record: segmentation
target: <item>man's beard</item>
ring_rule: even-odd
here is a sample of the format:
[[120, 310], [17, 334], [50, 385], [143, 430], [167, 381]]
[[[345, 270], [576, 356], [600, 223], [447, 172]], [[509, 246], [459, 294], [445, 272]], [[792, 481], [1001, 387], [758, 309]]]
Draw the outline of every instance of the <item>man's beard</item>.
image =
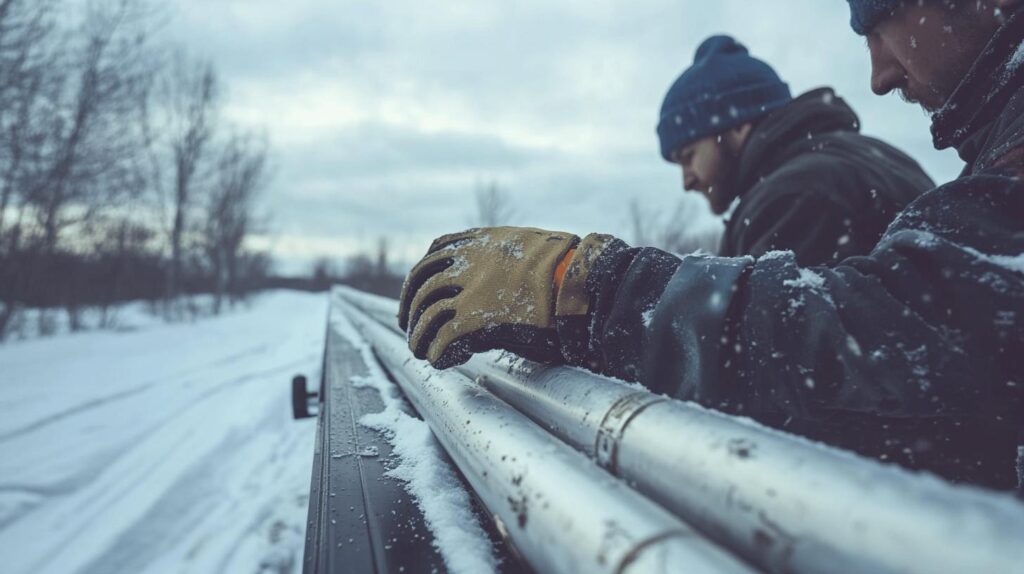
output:
[[933, 115], [943, 107], [943, 103], [929, 103], [920, 98], [909, 93], [906, 88], [900, 88], [896, 90], [901, 100], [906, 103], [920, 106], [923, 111], [929, 116]]

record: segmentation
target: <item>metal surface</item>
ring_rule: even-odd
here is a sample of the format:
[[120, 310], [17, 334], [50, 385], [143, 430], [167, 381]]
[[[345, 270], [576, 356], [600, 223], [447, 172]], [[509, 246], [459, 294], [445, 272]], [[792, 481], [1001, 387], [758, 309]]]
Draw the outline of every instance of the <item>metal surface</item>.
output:
[[539, 572], [672, 572], [715, 573], [752, 572], [750, 567], [623, 483], [602, 471], [587, 457], [553, 438], [528, 418], [454, 370], [442, 373], [411, 357], [403, 337], [338, 298], [344, 292], [336, 290], [334, 302], [376, 352], [412, 404], [417, 408], [483, 503], [499, 518], [519, 552]]
[[421, 512], [398, 480], [386, 478], [386, 464], [392, 447], [379, 433], [356, 423], [362, 415], [382, 411], [383, 405], [376, 390], [368, 388], [353, 388], [350, 382], [353, 376], [366, 374], [367, 370], [360, 353], [332, 329], [328, 329], [322, 388], [326, 395], [318, 422], [303, 568], [305, 574], [324, 574], [338, 572], [368, 572], [389, 573], [431, 571], [444, 572], [444, 562], [432, 546], [433, 540]]
[[[767, 570], [782, 572], [906, 572], [910, 573], [1009, 572], [1024, 573], [1024, 505], [1011, 495], [951, 484], [924, 473], [912, 473], [682, 402], [655, 396], [637, 385], [629, 385], [577, 369], [542, 366], [504, 354], [490, 353], [476, 356], [459, 370], [571, 445], [590, 455], [649, 497]], [[394, 329], [395, 302], [347, 291], [341, 295]]]

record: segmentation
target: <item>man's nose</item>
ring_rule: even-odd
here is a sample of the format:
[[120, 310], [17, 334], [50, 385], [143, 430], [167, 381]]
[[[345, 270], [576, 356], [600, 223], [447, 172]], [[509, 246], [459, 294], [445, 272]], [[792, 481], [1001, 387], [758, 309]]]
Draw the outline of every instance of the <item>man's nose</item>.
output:
[[870, 54], [871, 68], [871, 76], [870, 81], [872, 91], [878, 95], [884, 95], [903, 85], [906, 79], [906, 74], [901, 65], [884, 43], [876, 37], [868, 36], [868, 49]]
[[691, 173], [684, 169], [683, 172], [683, 184], [684, 190], [691, 191], [695, 190], [697, 183], [697, 179], [695, 175]]

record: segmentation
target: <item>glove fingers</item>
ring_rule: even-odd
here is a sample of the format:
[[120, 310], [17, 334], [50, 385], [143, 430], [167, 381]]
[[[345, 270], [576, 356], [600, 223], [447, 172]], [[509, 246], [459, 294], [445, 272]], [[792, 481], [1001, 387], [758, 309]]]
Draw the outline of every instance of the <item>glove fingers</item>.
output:
[[[440, 261], [449, 264], [442, 267], [438, 265], [439, 270], [428, 276], [423, 274], [426, 278], [409, 298], [408, 307], [405, 312], [408, 325], [407, 333], [415, 332], [417, 323], [424, 312], [432, 303], [455, 296], [462, 291], [462, 287], [454, 284], [459, 278], [459, 273], [465, 269], [464, 258], [458, 257], [453, 258], [449, 257]], [[457, 291], [452, 289], [452, 287], [458, 287]]]
[[439, 276], [435, 276], [433, 281], [428, 282], [420, 291], [420, 293], [413, 300], [409, 321], [409, 328], [410, 332], [414, 331], [421, 318], [429, 307], [441, 300], [453, 298], [463, 291], [462, 287], [450, 284], [433, 287], [429, 284], [439, 282]]
[[439, 342], [442, 347], [447, 345], [447, 341], [438, 341], [438, 334], [444, 326], [450, 323], [456, 314], [454, 307], [455, 303], [453, 299], [447, 298], [435, 302], [422, 313], [414, 328], [410, 328], [409, 345], [417, 359], [428, 359], [428, 349]]
[[425, 283], [433, 277], [451, 267], [455, 261], [452, 257], [438, 256], [425, 258], [412, 269], [403, 285], [400, 301], [398, 318], [400, 328], [409, 333], [410, 312], [413, 308], [413, 300], [420, 292]]
[[436, 343], [429, 347], [426, 358], [436, 369], [446, 369], [463, 364], [471, 358], [474, 352], [490, 349], [498, 348], [494, 345], [481, 347], [478, 341], [479, 333], [471, 333], [447, 342], [443, 345]]

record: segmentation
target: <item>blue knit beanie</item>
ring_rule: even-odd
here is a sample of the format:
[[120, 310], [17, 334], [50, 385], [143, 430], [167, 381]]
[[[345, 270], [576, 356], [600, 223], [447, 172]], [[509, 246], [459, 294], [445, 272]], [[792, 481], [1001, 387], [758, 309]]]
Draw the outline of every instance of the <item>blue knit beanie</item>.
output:
[[860, 35], [866, 35], [880, 22], [890, 15], [902, 4], [903, 0], [848, 0], [851, 13], [850, 23], [853, 30]]
[[682, 73], [669, 90], [662, 105], [657, 129], [663, 158], [670, 162], [672, 152], [704, 137], [724, 132], [741, 124], [752, 121], [792, 100], [789, 88], [769, 65], [750, 56], [747, 49], [730, 37], [721, 35], [711, 37], [704, 41], [697, 50], [693, 65]]

